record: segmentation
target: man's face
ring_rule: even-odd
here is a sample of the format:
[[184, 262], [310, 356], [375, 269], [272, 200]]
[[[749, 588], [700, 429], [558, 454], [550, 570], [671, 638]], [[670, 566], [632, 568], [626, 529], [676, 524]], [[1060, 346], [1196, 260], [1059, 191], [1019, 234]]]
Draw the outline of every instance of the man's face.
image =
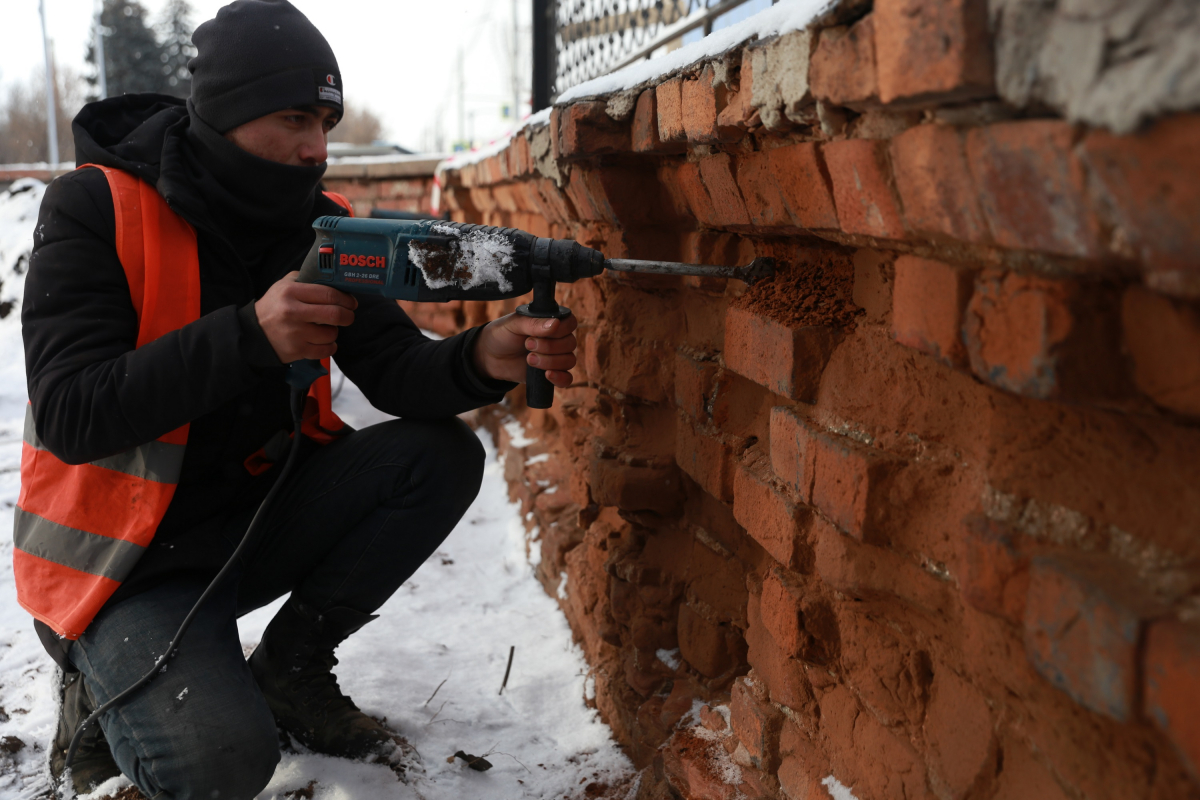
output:
[[338, 122], [338, 111], [322, 106], [307, 106], [300, 108], [286, 109], [266, 115], [236, 127], [225, 133], [225, 137], [242, 149], [258, 157], [278, 163], [296, 166], [315, 166], [327, 161], [326, 135]]

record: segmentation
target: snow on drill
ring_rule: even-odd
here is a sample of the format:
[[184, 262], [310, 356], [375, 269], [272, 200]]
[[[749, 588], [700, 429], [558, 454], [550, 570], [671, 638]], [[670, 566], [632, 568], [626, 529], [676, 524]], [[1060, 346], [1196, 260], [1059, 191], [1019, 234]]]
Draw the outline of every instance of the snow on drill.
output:
[[[314, 221], [315, 242], [300, 271], [299, 281], [329, 285], [347, 293], [375, 294], [394, 299], [421, 302], [447, 302], [453, 300], [496, 300], [517, 297], [533, 291], [532, 302], [519, 306], [518, 314], [541, 318], [565, 318], [572, 312], [555, 301], [555, 283], [594, 277], [607, 270], [660, 274], [697, 275], [740, 279], [749, 285], [774, 273], [775, 259], [759, 258], [745, 266], [731, 267], [622, 259], [606, 259], [602, 253], [569, 240], [536, 237], [521, 230], [433, 220], [392, 220], [327, 216]], [[553, 401], [553, 386], [540, 368], [527, 367], [527, 402], [531, 408], [549, 408]]]

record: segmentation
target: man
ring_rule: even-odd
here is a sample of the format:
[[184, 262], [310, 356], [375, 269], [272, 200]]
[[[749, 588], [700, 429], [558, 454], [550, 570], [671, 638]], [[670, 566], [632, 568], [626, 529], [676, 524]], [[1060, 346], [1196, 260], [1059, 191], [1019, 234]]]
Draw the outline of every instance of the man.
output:
[[[568, 387], [575, 357], [574, 319], [549, 322], [512, 315], [440, 342], [424, 338], [394, 302], [294, 282], [295, 272], [311, 244], [313, 219], [345, 210], [318, 189], [326, 159], [325, 136], [342, 114], [340, 71], [324, 36], [286, 0], [237, 0], [197, 29], [188, 103], [157, 95], [131, 95], [87, 105], [73, 122], [79, 164], [94, 164], [52, 182], [43, 200], [22, 313], [31, 406], [16, 543], [19, 591], [50, 608], [36, 623], [45, 646], [65, 671], [64, 706], [52, 764], [61, 771], [65, 748], [80, 719], [133, 683], [163, 652], [179, 624], [237, 544], [281, 469], [249, 458], [292, 429], [284, 365], [296, 359], [333, 357], [376, 407], [401, 418], [363, 430], [302, 440], [302, 460], [271, 506], [260, 545], [200, 611], [176, 655], [152, 683], [104, 716], [83, 740], [71, 775], [77, 791], [124, 772], [148, 798], [252, 798], [267, 784], [279, 759], [277, 725], [313, 750], [347, 757], [390, 758], [397, 738], [342, 695], [331, 672], [336, 645], [362, 627], [449, 533], [478, 492], [484, 457], [476, 437], [453, 415], [497, 401], [523, 377], [527, 362], [546, 369], [552, 383]], [[113, 579], [85, 549], [113, 543], [115, 535], [45, 523], [37, 502], [63, 503], [54, 483], [29, 480], [41, 462], [68, 476], [86, 472], [164, 489], [169, 500], [141, 546], [120, 550], [133, 566]], [[184, 281], [198, 269], [200, 298], [192, 320], [146, 340], [149, 307], [133, 285], [143, 280], [126, 255], [139, 218], [162, 202], [164, 231], [178, 217], [169, 248], [148, 228], [135, 250], [146, 254], [145, 281]], [[80, 626], [52, 625], [57, 598], [36, 579], [46, 573], [112, 592]], [[236, 617], [291, 592], [247, 663], [237, 638]], [[129, 477], [113, 465], [129, 453], [180, 453], [178, 476]], [[140, 206], [118, 190], [130, 175], [142, 180]], [[185, 450], [156, 446], [186, 440]]]

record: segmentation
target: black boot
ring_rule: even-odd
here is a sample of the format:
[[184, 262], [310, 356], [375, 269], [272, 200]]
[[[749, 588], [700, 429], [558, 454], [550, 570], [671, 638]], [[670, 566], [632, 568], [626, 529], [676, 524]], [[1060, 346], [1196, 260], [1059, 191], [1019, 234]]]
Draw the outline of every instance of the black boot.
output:
[[[97, 704], [94, 697], [85, 685], [82, 672], [63, 674], [60, 696], [62, 701], [57, 732], [50, 753], [50, 767], [52, 776], [56, 785], [61, 785], [67, 753], [71, 740], [80, 723], [96, 709]], [[121, 775], [121, 771], [113, 759], [110, 748], [98, 723], [94, 723], [82, 736], [71, 770], [71, 779], [75, 793], [82, 794], [88, 792], [93, 787], [110, 779]]]
[[260, 643], [249, 658], [249, 666], [280, 728], [314, 751], [330, 755], [356, 758], [379, 756], [390, 759], [398, 747], [407, 747], [406, 742], [375, 719], [361, 712], [353, 702], [341, 692], [332, 669], [338, 662], [333, 653], [340, 642], [377, 617], [347, 608], [334, 608], [321, 613], [292, 596], [268, 625]]

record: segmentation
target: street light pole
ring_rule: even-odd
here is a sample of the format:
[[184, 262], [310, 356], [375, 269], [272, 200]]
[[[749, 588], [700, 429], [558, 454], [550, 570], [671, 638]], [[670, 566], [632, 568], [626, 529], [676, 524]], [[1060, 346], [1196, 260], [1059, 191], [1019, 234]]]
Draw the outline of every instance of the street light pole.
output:
[[39, 10], [43, 33], [43, 45], [46, 81], [46, 106], [49, 152], [49, 158], [52, 172], [59, 162], [58, 138], [57, 129], [57, 111], [55, 99], [54, 79], [45, 12], [45, 0], [39, 0]]
[[106, 75], [106, 68], [104, 46], [104, 37], [102, 21], [103, 0], [96, 0], [95, 5], [94, 25], [95, 29], [95, 51], [98, 80], [98, 99], [102, 100], [108, 98]]

